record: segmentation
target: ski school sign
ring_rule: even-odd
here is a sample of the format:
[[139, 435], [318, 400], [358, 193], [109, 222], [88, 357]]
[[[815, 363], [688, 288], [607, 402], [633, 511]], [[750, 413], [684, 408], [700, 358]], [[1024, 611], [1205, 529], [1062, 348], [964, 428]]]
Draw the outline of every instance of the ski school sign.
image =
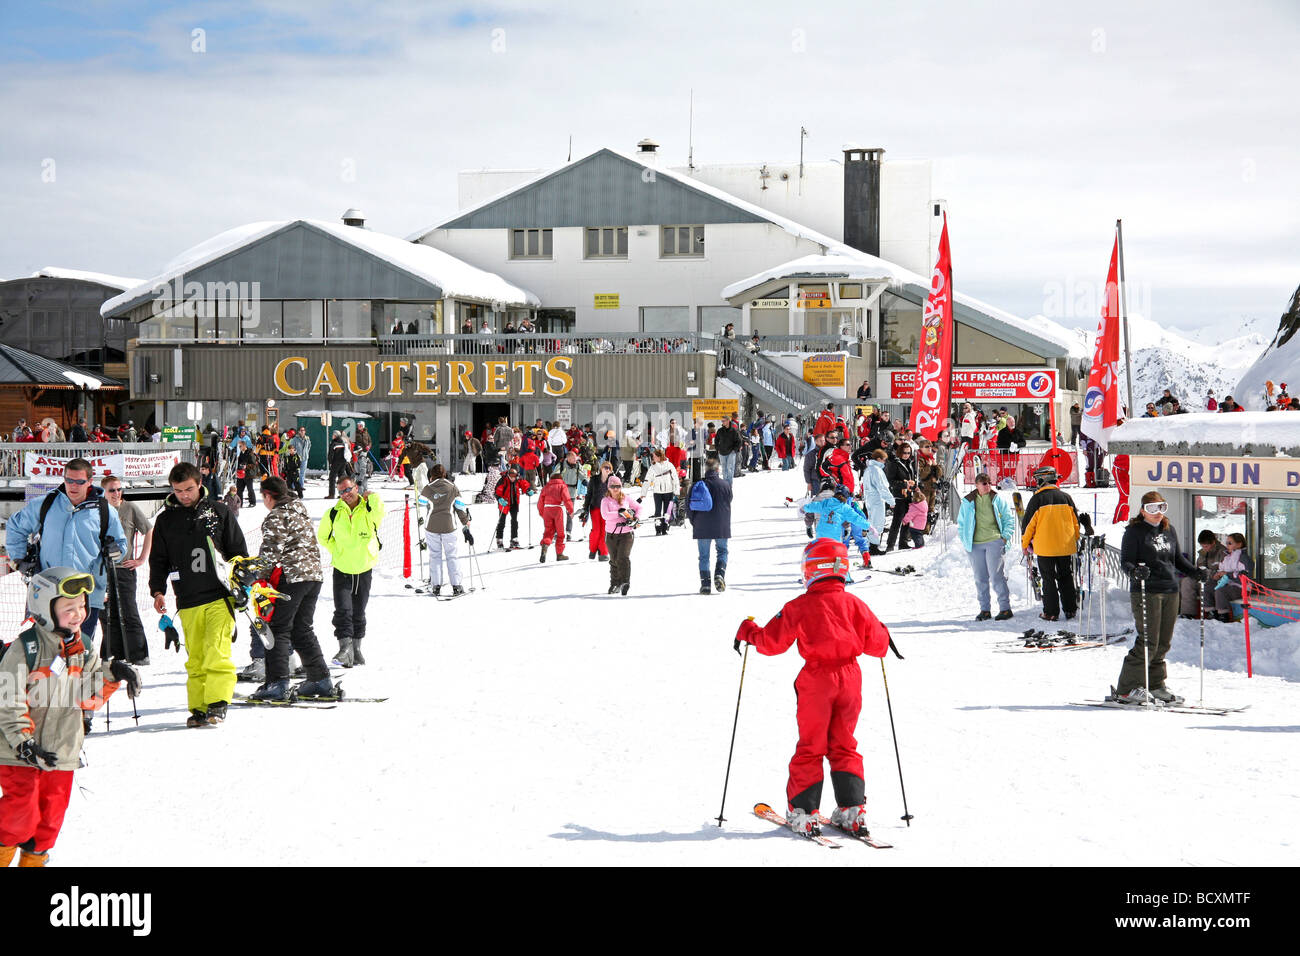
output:
[[[953, 370], [950, 401], [978, 401], [1007, 400], [1025, 402], [1049, 402], [1055, 397], [1057, 389], [1057, 370], [1048, 368], [958, 368]], [[910, 369], [890, 372], [890, 398], [908, 400], [915, 394], [916, 371]]]
[[1300, 461], [1287, 458], [1224, 458], [1130, 455], [1130, 477], [1134, 486], [1203, 490], [1211, 493], [1222, 492], [1285, 493], [1300, 494]]

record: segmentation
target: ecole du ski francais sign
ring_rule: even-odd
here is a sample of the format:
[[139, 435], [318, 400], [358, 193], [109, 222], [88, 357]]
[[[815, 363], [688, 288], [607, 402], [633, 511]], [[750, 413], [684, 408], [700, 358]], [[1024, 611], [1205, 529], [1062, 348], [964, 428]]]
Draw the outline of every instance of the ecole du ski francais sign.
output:
[[335, 363], [326, 360], [314, 366], [304, 356], [289, 356], [280, 360], [274, 370], [274, 385], [280, 394], [290, 397], [307, 396], [339, 396], [356, 398], [377, 394], [392, 397], [473, 396], [501, 397], [538, 395], [557, 396], [568, 394], [573, 388], [572, 361], [569, 357], [467, 360], [386, 359]]

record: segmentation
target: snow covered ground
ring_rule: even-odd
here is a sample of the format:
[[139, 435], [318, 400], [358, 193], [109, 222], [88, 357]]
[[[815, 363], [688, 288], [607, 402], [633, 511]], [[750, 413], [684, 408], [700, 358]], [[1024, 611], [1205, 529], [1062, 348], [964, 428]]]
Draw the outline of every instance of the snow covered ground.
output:
[[[345, 703], [332, 710], [236, 708], [219, 729], [186, 730], [183, 662], [154, 639], [137, 729], [115, 697], [111, 734], [99, 719], [52, 863], [59, 866], [118, 865], [352, 864], [949, 866], [954, 865], [1292, 865], [1300, 799], [1294, 745], [1300, 726], [1296, 627], [1254, 633], [1256, 678], [1245, 678], [1239, 626], [1208, 625], [1205, 701], [1251, 707], [1228, 717], [1123, 712], [1070, 705], [1103, 694], [1118, 675], [1123, 647], [1033, 654], [995, 652], [1038, 620], [1025, 601], [1023, 570], [1012, 571], [1016, 618], [1002, 625], [972, 623], [978, 609], [965, 552], [934, 539], [922, 551], [878, 560], [882, 567], [912, 562], [922, 576], [874, 575], [851, 586], [889, 626], [906, 660], [885, 660], [913, 826], [905, 828], [879, 660], [863, 658], [864, 709], [858, 730], [874, 832], [897, 848], [823, 851], [751, 816], [749, 807], [761, 800], [783, 809], [786, 768], [795, 741], [793, 680], [802, 663], [796, 654], [748, 658], [724, 827], [716, 825], [742, 663], [730, 646], [737, 624], [749, 613], [764, 622], [799, 591], [797, 561], [807, 537], [784, 496], [803, 493], [797, 472], [738, 478], [727, 592], [700, 597], [694, 547], [686, 528], [657, 539], [648, 525], [635, 543], [631, 594], [606, 597], [608, 565], [588, 561], [584, 544], [571, 547], [572, 562], [537, 564], [537, 549], [482, 555], [483, 588], [453, 603], [417, 596], [394, 574], [377, 581], [370, 605], [367, 666], [344, 672], [350, 694], [391, 697], [385, 704]], [[1198, 695], [1199, 629], [1180, 620], [1168, 684], [1194, 701]], [[334, 651], [327, 581], [315, 625], [327, 655]], [[481, 549], [491, 536], [496, 506], [475, 505], [473, 529]], [[125, 814], [136, 822], [131, 839], [104, 844], [103, 826]], [[1111, 626], [1131, 623], [1125, 595], [1112, 594]], [[326, 508], [321, 483], [308, 485], [313, 515]], [[250, 530], [266, 513], [259, 507], [240, 516]], [[242, 625], [236, 663], [248, 660], [248, 638]], [[393, 508], [402, 507], [396, 486], [382, 492]], [[833, 806], [828, 780], [822, 809]]]

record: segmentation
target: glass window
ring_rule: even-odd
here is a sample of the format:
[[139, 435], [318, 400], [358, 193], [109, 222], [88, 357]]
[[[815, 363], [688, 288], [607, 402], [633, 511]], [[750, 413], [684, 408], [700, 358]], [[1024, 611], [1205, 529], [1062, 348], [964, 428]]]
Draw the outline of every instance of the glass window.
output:
[[690, 325], [691, 311], [687, 305], [679, 307], [641, 307], [640, 312], [640, 331], [657, 335], [677, 333], [687, 333], [691, 331]]
[[743, 314], [743, 309], [721, 306], [700, 306], [698, 311], [699, 325], [697, 331], [711, 334], [720, 335], [728, 323], [734, 324], [738, 331], [742, 326]]
[[[443, 331], [442, 324], [442, 301], [438, 301], [424, 303], [407, 303], [385, 302], [383, 306], [383, 334], [419, 334], [424, 335], [439, 334]], [[477, 320], [478, 316], [467, 310], [462, 316], [462, 321], [467, 317]], [[479, 331], [476, 323], [474, 331]]]
[[177, 307], [165, 311], [140, 323], [140, 339], [154, 341], [193, 340], [195, 319], [184, 314], [184, 307]]
[[252, 300], [243, 304], [243, 311], [241, 319], [243, 341], [279, 341], [282, 337], [282, 305], [281, 301], [259, 300]]
[[285, 300], [283, 304], [283, 328], [285, 340], [298, 339], [313, 339], [318, 340], [323, 337], [323, 302], [319, 300]]
[[213, 341], [234, 342], [238, 340], [238, 302], [230, 303], [225, 300], [206, 300], [196, 303], [196, 323], [198, 340]]
[[663, 257], [704, 256], [704, 225], [686, 226], [662, 226], [661, 233], [661, 253]]
[[1229, 533], [1240, 533], [1250, 542], [1249, 530], [1250, 523], [1248, 499], [1239, 497], [1193, 495], [1193, 533], [1189, 541], [1180, 543], [1189, 554], [1202, 530], [1208, 529], [1216, 535], [1221, 543], [1225, 542]]
[[841, 300], [848, 299], [862, 299], [862, 283], [839, 283], [839, 297]]
[[1270, 587], [1292, 590], [1300, 588], [1300, 561], [1296, 558], [1300, 546], [1300, 498], [1260, 498], [1259, 502], [1260, 516], [1260, 535], [1257, 551], [1257, 573], [1261, 582]]
[[628, 253], [627, 227], [586, 228], [586, 235], [585, 254], [587, 258], [626, 258]]
[[919, 355], [918, 349], [921, 326], [922, 306], [887, 292], [882, 294], [880, 301], [881, 323], [880, 366], [915, 366]]
[[372, 312], [370, 300], [327, 300], [327, 334], [329, 339], [369, 339], [376, 334], [372, 324]]
[[956, 355], [957, 363], [963, 365], [1042, 365], [1043, 357], [1034, 354], [960, 322], [955, 322], [956, 334]]
[[510, 258], [552, 258], [552, 229], [516, 229], [510, 231]]

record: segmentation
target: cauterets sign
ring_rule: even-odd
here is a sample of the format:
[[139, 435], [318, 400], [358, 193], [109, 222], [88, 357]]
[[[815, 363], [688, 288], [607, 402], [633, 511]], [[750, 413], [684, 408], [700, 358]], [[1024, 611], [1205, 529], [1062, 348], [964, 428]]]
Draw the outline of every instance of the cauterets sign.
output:
[[425, 360], [402, 358], [335, 362], [327, 361], [311, 362], [304, 356], [287, 356], [276, 363], [273, 386], [284, 396], [399, 397], [467, 396], [508, 397], [541, 395], [559, 396], [568, 394], [573, 388], [572, 359], [568, 357], [469, 360], [465, 359]]
[[1228, 492], [1282, 493], [1300, 494], [1300, 461], [1288, 458], [1236, 458], [1130, 455], [1130, 480], [1134, 486], [1193, 489], [1209, 493]]

